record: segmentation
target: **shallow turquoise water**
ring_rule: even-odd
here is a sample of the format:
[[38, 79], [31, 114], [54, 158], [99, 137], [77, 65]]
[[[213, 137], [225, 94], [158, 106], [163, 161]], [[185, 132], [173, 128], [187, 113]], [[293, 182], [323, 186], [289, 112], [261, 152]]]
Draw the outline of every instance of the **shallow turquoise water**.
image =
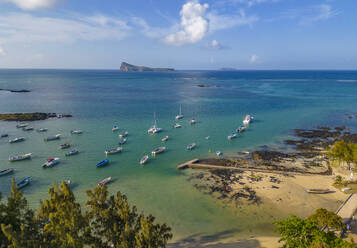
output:
[[[246, 216], [198, 192], [187, 179], [190, 171], [176, 171], [177, 164], [193, 158], [214, 156], [214, 151], [221, 150], [226, 155], [234, 155], [237, 151], [253, 149], [259, 146], [268, 144], [281, 145], [282, 140], [291, 134], [291, 129], [321, 125], [347, 125], [356, 130], [357, 119], [347, 120], [344, 114], [357, 112], [357, 71], [245, 71], [227, 72], [209, 71], [161, 73], [123, 73], [116, 71], [25, 70], [0, 70], [0, 88], [21, 89], [30, 89], [32, 93], [12, 93], [0, 91], [0, 112], [51, 112], [73, 114], [73, 118], [55, 119], [31, 123], [35, 128], [48, 127], [48, 133], [25, 132], [16, 128], [14, 123], [0, 121], [0, 133], [9, 133], [11, 138], [25, 136], [27, 141], [16, 144], [8, 144], [6, 138], [0, 139], [0, 170], [11, 166], [16, 169], [16, 174], [0, 178], [0, 192], [9, 192], [11, 178], [18, 180], [31, 175], [33, 182], [24, 191], [32, 206], [37, 207], [40, 199], [46, 198], [48, 187], [55, 181], [70, 179], [74, 182], [74, 190], [81, 202], [85, 201], [85, 189], [94, 187], [102, 178], [112, 176], [115, 180], [109, 187], [112, 192], [119, 190], [127, 194], [131, 202], [135, 203], [141, 211], [152, 214], [172, 227], [177, 239], [192, 235], [204, 235], [232, 230], [238, 234], [249, 228], [254, 228], [258, 232], [258, 223], [263, 233], [264, 221], [251, 222]], [[105, 158], [104, 150], [114, 147], [118, 141], [118, 134], [125, 130], [129, 132], [128, 141], [121, 154], [110, 156], [112, 163], [109, 167], [97, 169], [95, 164]], [[254, 115], [256, 120], [247, 131], [234, 140], [228, 141], [227, 136], [240, 125], [243, 118], [248, 113]], [[165, 144], [167, 151], [150, 159], [148, 164], [140, 167], [139, 160], [144, 154], [163, 144], [160, 139], [166, 135], [170, 138]], [[66, 158], [58, 146], [68, 140], [80, 151], [80, 155]], [[9, 155], [33, 152], [32, 160], [9, 164], [8, 159]], [[148, 135], [146, 131], [153, 123], [153, 111], [157, 114], [158, 124], [165, 131], [156, 135]], [[52, 169], [42, 169], [41, 165], [47, 157], [61, 157], [61, 163]], [[185, 117], [180, 123], [184, 126], [180, 129], [172, 129], [180, 105]], [[60, 141], [44, 142], [42, 138], [59, 133], [63, 134]], [[85, 132], [81, 135], [71, 135], [70, 130], [79, 128]], [[197, 148], [186, 152], [186, 145], [197, 142]], [[121, 129], [115, 134], [110, 130], [116, 123]], [[199, 88], [198, 83], [220, 87]], [[198, 123], [191, 127], [189, 120], [194, 117]]]

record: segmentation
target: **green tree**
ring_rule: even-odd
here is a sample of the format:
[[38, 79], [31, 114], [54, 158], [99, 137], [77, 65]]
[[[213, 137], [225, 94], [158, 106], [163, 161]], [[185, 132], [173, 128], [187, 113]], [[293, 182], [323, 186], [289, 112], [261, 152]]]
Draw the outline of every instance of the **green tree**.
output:
[[322, 208], [318, 208], [309, 218], [308, 216], [308, 220], [314, 222], [321, 228], [326, 226], [328, 230], [333, 229], [340, 231], [342, 231], [345, 227], [345, 225], [342, 218], [333, 212], [327, 210]]
[[342, 139], [335, 142], [334, 143], [329, 149], [328, 152], [328, 156], [336, 160], [340, 163], [342, 162], [346, 162], [350, 170], [351, 163], [354, 162], [356, 157], [354, 155], [354, 144], [350, 143], [351, 142], [346, 143], [345, 140]]

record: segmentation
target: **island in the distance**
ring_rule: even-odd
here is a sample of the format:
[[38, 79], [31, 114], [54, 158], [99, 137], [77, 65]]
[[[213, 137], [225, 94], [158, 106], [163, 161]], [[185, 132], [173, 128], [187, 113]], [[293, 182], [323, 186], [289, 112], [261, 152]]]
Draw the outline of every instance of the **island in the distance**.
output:
[[138, 66], [126, 63], [127, 62], [122, 62], [121, 64], [120, 71], [131, 72], [146, 72], [152, 71], [159, 72], [174, 71], [174, 69], [172, 68], [154, 68], [142, 66]]

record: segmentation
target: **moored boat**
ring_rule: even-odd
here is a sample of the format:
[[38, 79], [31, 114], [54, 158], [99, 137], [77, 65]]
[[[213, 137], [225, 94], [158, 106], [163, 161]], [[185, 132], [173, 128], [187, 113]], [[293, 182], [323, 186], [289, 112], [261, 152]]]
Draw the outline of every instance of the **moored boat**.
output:
[[11, 173], [15, 170], [12, 168], [7, 168], [9, 169], [1, 170], [0, 172], [0, 176], [3, 176]]
[[191, 119], [190, 122], [190, 124], [195, 124], [196, 122], [196, 120], [195, 119]]
[[316, 194], [326, 194], [332, 192], [328, 189], [307, 189], [306, 191], [307, 193]]
[[75, 155], [79, 153], [79, 151], [75, 149], [74, 149], [70, 151], [65, 154], [65, 156], [70, 156]]
[[254, 118], [251, 116], [250, 115], [246, 115], [243, 121], [244, 126], [245, 125], [249, 125], [250, 123]]
[[167, 141], [169, 137], [167, 136], [163, 137], [162, 140], [163, 142]]
[[241, 126], [237, 128], [236, 131], [237, 133], [241, 133], [245, 131], [247, 128], [246, 126]]
[[2, 134], [1, 133], [0, 138], [3, 138], [8, 137], [8, 134]]
[[28, 126], [28, 124], [23, 122], [19, 123], [15, 126], [18, 128], [23, 128]]
[[109, 162], [109, 159], [106, 159], [102, 161], [97, 164], [96, 167], [102, 167], [109, 164], [110, 160]]
[[66, 149], [70, 147], [71, 146], [69, 142], [67, 142], [65, 143], [60, 145], [60, 149]]
[[113, 133], [114, 132], [119, 130], [119, 127], [116, 125], [114, 125], [112, 129]]
[[189, 144], [187, 147], [187, 150], [191, 150], [195, 148], [196, 147], [196, 143], [191, 143], [193, 144]]
[[216, 155], [218, 156], [222, 156], [224, 154], [220, 151], [216, 151]]
[[54, 166], [54, 165], [58, 164], [60, 159], [58, 158], [48, 158], [46, 163], [45, 163], [41, 166], [44, 168], [49, 168]]
[[9, 159], [10, 162], [19, 161], [23, 160], [30, 159], [32, 155], [32, 153], [26, 153], [28, 154], [14, 156], [10, 156]]
[[182, 127], [181, 124], [177, 123], [172, 127], [175, 128], [181, 128]]
[[180, 109], [179, 113], [175, 118], [176, 120], [181, 119], [184, 117], [182, 113], [182, 109], [180, 104]]
[[157, 127], [156, 114], [155, 112], [154, 114], [154, 125], [150, 128], [149, 128], [147, 132], [150, 133], [154, 134], [157, 133], [161, 132], [162, 130], [162, 128]]
[[71, 180], [67, 179], [66, 178], [63, 182], [67, 185], [69, 186], [71, 184]]
[[105, 153], [107, 155], [111, 154], [115, 154], [121, 152], [123, 148], [121, 147], [117, 147], [115, 148], [114, 148], [110, 150], [106, 150]]
[[165, 151], [166, 147], [161, 147], [157, 148], [152, 151], [152, 155], [155, 155], [161, 153]]
[[108, 177], [104, 179], [99, 182], [98, 185], [100, 187], [110, 182], [112, 178], [110, 177]]
[[24, 179], [17, 184], [17, 188], [20, 189], [28, 185], [31, 181], [31, 177], [28, 177]]
[[31, 131], [35, 129], [32, 127], [25, 127], [21, 129], [24, 131]]
[[233, 139], [237, 137], [237, 134], [235, 133], [230, 134], [232, 135], [230, 135], [226, 137], [230, 140]]
[[16, 143], [24, 141], [26, 139], [23, 137], [19, 137], [11, 140], [9, 140], [9, 143]]
[[37, 129], [37, 132], [44, 132], [48, 131], [48, 128], [41, 128]]
[[81, 134], [84, 132], [81, 130], [71, 130], [71, 134]]
[[128, 132], [127, 131], [123, 132], [125, 133], [119, 134], [119, 138], [123, 138], [128, 136]]
[[142, 165], [146, 163], [148, 161], [149, 157], [150, 156], [146, 155], [145, 156], [141, 158], [140, 163]]
[[127, 140], [126, 138], [122, 139], [121, 139], [118, 144], [121, 145], [125, 144]]
[[44, 140], [47, 141], [51, 141], [60, 139], [61, 134], [56, 134], [58, 135], [46, 137]]

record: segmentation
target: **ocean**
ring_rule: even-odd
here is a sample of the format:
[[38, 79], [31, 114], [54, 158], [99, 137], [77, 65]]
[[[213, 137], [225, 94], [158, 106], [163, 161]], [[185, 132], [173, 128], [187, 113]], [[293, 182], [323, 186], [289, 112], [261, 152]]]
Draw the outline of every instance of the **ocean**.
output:
[[[223, 203], [197, 190], [188, 179], [191, 170], [181, 171], [176, 170], [178, 164], [194, 158], [215, 157], [215, 151], [222, 151], [226, 157], [233, 156], [238, 152], [262, 149], [266, 146], [284, 148], [283, 140], [292, 136], [293, 128], [309, 128], [321, 125], [345, 125], [357, 131], [357, 118], [348, 119], [345, 115], [355, 115], [357, 111], [357, 71], [189, 71], [128, 73], [112, 70], [0, 70], [0, 89], [29, 89], [31, 93], [13, 93], [0, 90], [0, 113], [23, 112], [38, 112], [72, 114], [73, 118], [51, 119], [29, 123], [35, 128], [48, 128], [48, 132], [40, 133], [33, 131], [26, 132], [16, 128], [16, 122], [0, 122], [0, 133], [8, 133], [10, 138], [24, 136], [26, 141], [10, 145], [7, 138], [0, 138], [0, 170], [13, 167], [16, 171], [13, 175], [0, 177], [0, 191], [7, 196], [13, 176], [17, 181], [29, 176], [34, 180], [23, 191], [32, 208], [38, 207], [41, 199], [46, 199], [48, 188], [54, 183], [68, 179], [72, 180], [72, 188], [81, 204], [86, 201], [85, 189], [94, 187], [104, 178], [111, 176], [114, 180], [108, 187], [111, 193], [121, 191], [127, 195], [130, 202], [136, 205], [140, 212], [156, 215], [158, 222], [165, 222], [172, 227], [175, 240], [216, 234], [218, 239], [222, 238], [219, 234], [229, 233], [233, 235], [262, 234], [272, 233], [271, 221], [278, 216], [279, 210], [270, 210], [272, 217], [267, 217], [266, 212], [258, 215], [251, 213], [260, 210], [253, 206], [244, 210]], [[119, 141], [118, 134], [129, 131], [128, 140], [120, 154], [110, 156], [111, 164], [104, 168], [96, 168], [96, 164], [105, 158], [104, 150], [116, 147]], [[247, 113], [256, 118], [247, 131], [234, 140], [228, 140], [227, 136], [239, 126]], [[167, 148], [165, 152], [149, 159], [148, 163], [142, 166], [138, 162], [144, 154], [150, 154], [153, 149], [163, 145]], [[60, 150], [59, 145], [68, 141], [81, 153], [72, 157], [64, 157], [66, 150]], [[33, 159], [9, 164], [8, 156], [32, 152]], [[41, 168], [47, 157], [60, 157], [61, 163], [52, 168], [46, 169]], [[160, 134], [151, 135], [146, 132], [154, 123], [155, 112], [158, 126], [164, 129]], [[175, 119], [181, 105], [184, 118], [179, 121], [183, 128], [174, 129]], [[61, 133], [61, 140], [44, 143], [44, 137]], [[189, 152], [186, 146], [194, 141], [198, 146]], [[69, 134], [74, 129], [84, 130], [82, 135]], [[119, 125], [119, 132], [112, 132], [113, 125]], [[198, 122], [194, 126], [188, 122], [193, 118]], [[160, 141], [166, 134], [170, 138], [165, 142]]]

